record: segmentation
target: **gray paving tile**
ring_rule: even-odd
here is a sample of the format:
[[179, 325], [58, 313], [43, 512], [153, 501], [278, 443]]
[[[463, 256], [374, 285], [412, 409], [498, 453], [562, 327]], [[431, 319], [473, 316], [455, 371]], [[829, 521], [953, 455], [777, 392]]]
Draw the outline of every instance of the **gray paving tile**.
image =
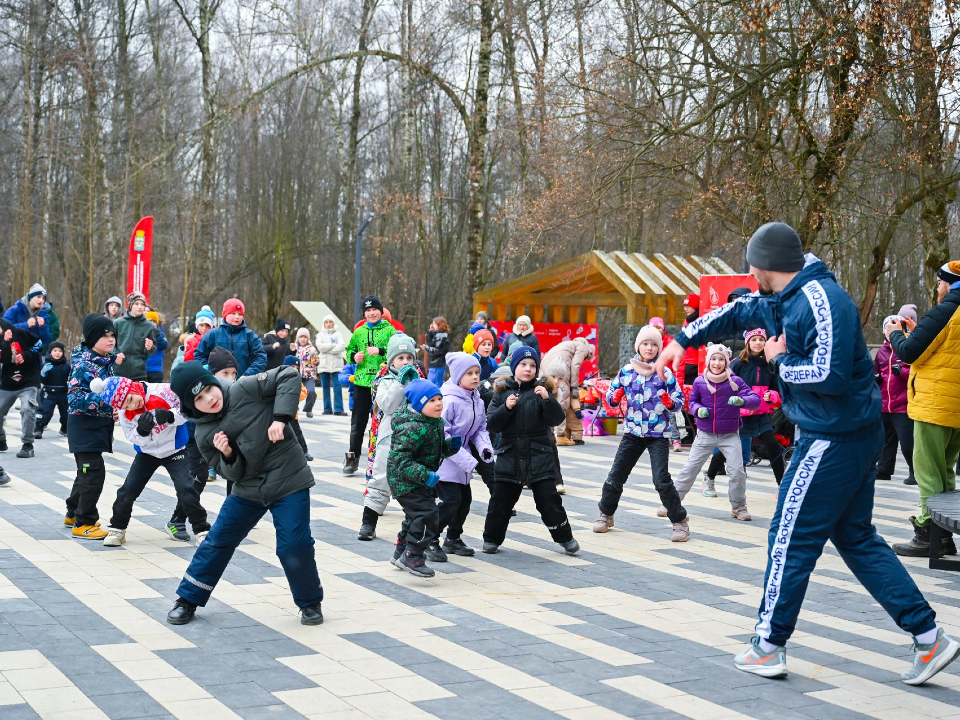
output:
[[112, 694], [97, 696], [94, 700], [95, 704], [112, 720], [122, 720], [135, 719], [167, 714], [163, 707], [142, 690], [137, 692]]

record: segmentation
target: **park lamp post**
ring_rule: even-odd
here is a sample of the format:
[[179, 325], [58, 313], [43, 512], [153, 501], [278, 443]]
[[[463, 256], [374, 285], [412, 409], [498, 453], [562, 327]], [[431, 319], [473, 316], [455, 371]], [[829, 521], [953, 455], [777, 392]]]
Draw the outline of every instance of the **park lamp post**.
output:
[[363, 222], [360, 226], [356, 235], [354, 293], [354, 306], [355, 322], [361, 318], [361, 269], [362, 247], [362, 237], [364, 232], [374, 217], [374, 214], [370, 214]]

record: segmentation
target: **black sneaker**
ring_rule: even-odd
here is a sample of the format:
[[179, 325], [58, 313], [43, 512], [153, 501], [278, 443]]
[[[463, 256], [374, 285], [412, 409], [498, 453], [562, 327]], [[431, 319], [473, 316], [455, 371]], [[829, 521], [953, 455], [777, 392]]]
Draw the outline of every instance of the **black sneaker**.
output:
[[565, 551], [569, 555], [575, 555], [579, 552], [580, 548], [579, 543], [573, 538], [569, 541], [561, 544]]
[[443, 549], [448, 555], [453, 554], [459, 556], [469, 557], [474, 556], [475, 550], [464, 543], [461, 538], [453, 539], [447, 538], [443, 544]]
[[399, 566], [408, 572], [417, 576], [427, 578], [434, 577], [435, 571], [426, 564], [423, 554], [408, 547], [399, 561]]
[[347, 452], [345, 455], [345, 459], [342, 470], [342, 474], [348, 476], [353, 475], [358, 469], [359, 462], [355, 454], [351, 452]]
[[499, 549], [499, 545], [491, 542], [484, 541], [482, 548], [482, 552], [488, 554], [496, 554]]
[[8, 484], [11, 480], [10, 476], [8, 475], [2, 467], [0, 467], [0, 486]]
[[888, 481], [892, 479], [892, 475], [885, 473], [878, 473], [876, 477], [876, 480], [883, 481]]
[[391, 564], [400, 569], [404, 569], [401, 560], [406, 550], [406, 543], [402, 543], [398, 541], [395, 546], [395, 549], [391, 560]]
[[376, 537], [376, 526], [368, 523], [361, 524], [358, 534], [358, 540], [365, 541], [373, 541]]
[[302, 625], [318, 625], [322, 624], [324, 620], [321, 609], [321, 604], [317, 603], [300, 609], [301, 615], [301, 619], [300, 621]]
[[6, 440], [4, 439], [5, 440], [0, 440], [0, 452], [4, 452], [8, 450], [8, 446]]
[[34, 457], [34, 448], [32, 443], [24, 443], [20, 451], [17, 452], [16, 457], [19, 458], [30, 458]]
[[194, 617], [197, 607], [196, 605], [179, 597], [173, 608], [167, 613], [167, 623], [174, 625], [183, 625], [189, 623]]
[[905, 479], [904, 478], [903, 484], [906, 485], [911, 486], [915, 486], [918, 484], [915, 478], [912, 474]]
[[304, 455], [305, 459], [309, 462], [314, 460], [313, 456], [309, 453], [305, 453]]
[[62, 427], [59, 431], [59, 434], [62, 436], [66, 437], [68, 434], [67, 430], [63, 428]]
[[425, 554], [426, 558], [432, 562], [441, 563], [449, 561], [447, 555], [440, 546], [438, 541], [435, 541], [426, 549]]
[[41, 428], [36, 428], [34, 432], [34, 439], [42, 439], [43, 437], [43, 429]]

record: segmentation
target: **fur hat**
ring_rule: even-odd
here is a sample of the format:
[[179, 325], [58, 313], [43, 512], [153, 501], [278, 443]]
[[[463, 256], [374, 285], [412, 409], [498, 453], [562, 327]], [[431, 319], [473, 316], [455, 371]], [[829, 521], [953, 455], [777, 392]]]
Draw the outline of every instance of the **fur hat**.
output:
[[124, 377], [111, 376], [106, 379], [94, 378], [90, 384], [91, 392], [99, 394], [104, 402], [117, 410], [122, 409], [124, 403], [130, 394], [144, 396], [144, 389], [140, 383]]
[[207, 366], [210, 372], [215, 375], [219, 371], [232, 367], [238, 369], [237, 361], [233, 353], [225, 347], [216, 346], [209, 352]]
[[656, 328], [651, 325], [647, 325], [640, 328], [635, 340], [635, 349], [638, 354], [639, 352], [640, 344], [644, 341], [649, 341], [654, 343], [657, 347], [658, 355], [662, 350], [662, 335]]
[[222, 312], [222, 316], [225, 317], [231, 313], [238, 312], [245, 317], [245, 308], [243, 302], [236, 298], [230, 298], [223, 305]]
[[423, 408], [433, 397], [442, 396], [440, 388], [428, 380], [422, 379], [416, 379], [408, 383], [404, 391], [404, 395], [410, 407], [420, 413]]
[[510, 366], [511, 373], [515, 375], [517, 367], [524, 359], [531, 359], [535, 363], [537, 372], [539, 372], [540, 366], [540, 356], [535, 349], [525, 345], [517, 348], [511, 353]]
[[387, 364], [392, 365], [393, 361], [401, 354], [409, 354], [416, 358], [416, 343], [412, 338], [402, 333], [398, 332], [392, 336], [388, 342], [387, 353]]

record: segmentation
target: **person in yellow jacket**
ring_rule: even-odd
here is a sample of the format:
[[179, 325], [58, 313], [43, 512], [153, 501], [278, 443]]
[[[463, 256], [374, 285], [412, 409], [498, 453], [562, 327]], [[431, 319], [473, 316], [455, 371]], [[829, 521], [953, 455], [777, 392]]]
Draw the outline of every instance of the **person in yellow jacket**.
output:
[[[956, 489], [956, 479], [954, 471], [960, 450], [960, 325], [960, 261], [951, 261], [937, 271], [939, 304], [929, 310], [917, 324], [908, 318], [892, 317], [883, 330], [887, 339], [902, 362], [912, 365], [908, 386], [908, 415], [914, 422], [914, 473], [920, 492], [920, 513], [910, 518], [915, 535], [909, 542], [893, 545], [894, 551], [900, 556], [923, 557], [928, 556], [930, 541], [930, 516], [927, 510], [927, 501], [932, 495]], [[956, 555], [957, 551], [953, 538], [948, 534], [941, 542], [940, 554]]]

